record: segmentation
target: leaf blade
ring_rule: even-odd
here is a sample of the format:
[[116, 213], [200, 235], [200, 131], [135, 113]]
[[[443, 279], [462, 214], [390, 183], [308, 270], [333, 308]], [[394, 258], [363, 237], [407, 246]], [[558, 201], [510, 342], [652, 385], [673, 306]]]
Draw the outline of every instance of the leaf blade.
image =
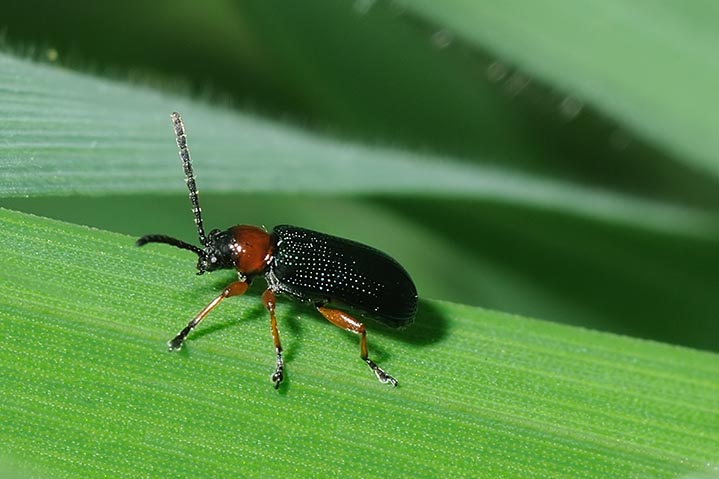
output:
[[280, 317], [290, 376], [286, 389], [278, 395], [269, 384], [271, 345], [257, 291], [215, 311], [211, 320], [194, 334], [183, 354], [167, 354], [163, 340], [222, 286], [222, 278], [198, 278], [186, 273], [183, 252], [166, 249], [135, 249], [129, 237], [1, 210], [0, 249], [9, 266], [0, 273], [0, 285], [11, 293], [0, 298], [0, 318], [6, 346], [0, 350], [7, 399], [0, 406], [5, 418], [0, 433], [14, 459], [63, 477], [136, 477], [139, 472], [154, 475], [173, 473], [231, 475], [283, 474], [289, 477], [335, 474], [356, 478], [395, 469], [409, 475], [491, 473], [513, 478], [537, 474], [561, 477], [625, 477], [627, 473], [669, 477], [703, 470], [719, 458], [719, 380], [719, 355], [546, 323], [444, 302], [423, 300], [417, 324], [397, 336], [371, 327], [370, 346], [376, 358], [402, 382], [397, 391], [381, 387], [356, 357], [357, 341], [283, 302]]
[[428, 155], [374, 146], [367, 146], [321, 137], [248, 115], [239, 115], [184, 99], [170, 98], [151, 90], [127, 86], [21, 60], [0, 53], [0, 102], [9, 105], [7, 118], [0, 122], [3, 142], [0, 159], [3, 175], [0, 196], [121, 194], [185, 192], [166, 112], [184, 110], [190, 147], [196, 157], [203, 159], [194, 166], [200, 177], [202, 192], [233, 192], [242, 191], [283, 193], [412, 195], [472, 198], [556, 211], [623, 224], [639, 225], [653, 231], [674, 231], [679, 229], [690, 235], [703, 235], [715, 231], [716, 217], [710, 212], [656, 200], [650, 200], [497, 167], [468, 164], [440, 155]]

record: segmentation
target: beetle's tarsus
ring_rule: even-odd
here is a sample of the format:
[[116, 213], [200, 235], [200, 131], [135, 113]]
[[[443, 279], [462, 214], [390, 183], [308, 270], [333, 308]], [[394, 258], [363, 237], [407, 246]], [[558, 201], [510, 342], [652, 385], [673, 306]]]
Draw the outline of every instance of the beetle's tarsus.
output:
[[396, 379], [388, 374], [375, 363], [371, 359], [366, 359], [366, 362], [377, 378], [381, 383], [386, 384], [388, 383], [392, 385], [392, 387], [397, 387], [398, 383]]
[[283, 370], [284, 366], [283, 358], [281, 353], [277, 354], [276, 368], [274, 373], [272, 374], [271, 379], [274, 384], [274, 389], [278, 389], [280, 385], [284, 378]]
[[167, 342], [168, 350], [168, 351], [172, 352], [173, 351], [178, 351], [182, 348], [184, 341], [185, 337], [181, 334], [178, 334], [178, 335], [169, 341]]
[[169, 351], [177, 351], [181, 349], [185, 340], [190, 332], [193, 328], [193, 322], [191, 322], [172, 339], [167, 343]]

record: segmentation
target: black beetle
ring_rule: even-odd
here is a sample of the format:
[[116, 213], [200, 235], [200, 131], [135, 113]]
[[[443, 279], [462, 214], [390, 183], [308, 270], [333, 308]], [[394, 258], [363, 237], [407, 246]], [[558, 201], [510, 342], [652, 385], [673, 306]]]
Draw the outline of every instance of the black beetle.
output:
[[238, 280], [230, 284], [189, 322], [168, 344], [170, 351], [179, 350], [187, 336], [223, 299], [244, 294], [255, 277], [263, 276], [267, 283], [267, 288], [262, 295], [263, 304], [270, 313], [271, 329], [276, 355], [276, 368], [271, 377], [276, 389], [283, 380], [283, 362], [281, 345], [275, 315], [276, 294], [286, 294], [297, 300], [313, 303], [322, 316], [337, 326], [360, 335], [360, 355], [381, 382], [397, 386], [397, 381], [378, 366], [368, 356], [365, 325], [345, 311], [327, 306], [335, 304], [373, 318], [391, 327], [397, 328], [412, 324], [417, 308], [417, 293], [413, 281], [402, 266], [383, 252], [356, 242], [306, 229], [287, 225], [276, 226], [270, 233], [256, 226], [238, 225], [222, 231], [216, 229], [205, 235], [197, 190], [183, 123], [178, 112], [171, 115], [188, 188], [201, 248], [165, 235], [146, 235], [137, 240], [136, 245], [140, 246], [150, 243], [163, 243], [191, 251], [198, 255], [197, 274], [223, 269], [237, 269]]

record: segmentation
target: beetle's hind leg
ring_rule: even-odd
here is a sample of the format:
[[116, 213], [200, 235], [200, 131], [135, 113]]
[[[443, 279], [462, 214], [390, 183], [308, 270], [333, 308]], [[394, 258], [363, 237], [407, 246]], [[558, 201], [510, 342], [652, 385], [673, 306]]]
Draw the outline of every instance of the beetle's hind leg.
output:
[[368, 357], [368, 352], [366, 336], [366, 330], [364, 324], [345, 312], [340, 310], [325, 307], [321, 304], [316, 304], [317, 310], [329, 321], [333, 324], [346, 330], [360, 335], [360, 355], [362, 360], [364, 360], [380, 382], [391, 384], [394, 388], [398, 384], [396, 379], [388, 374]]

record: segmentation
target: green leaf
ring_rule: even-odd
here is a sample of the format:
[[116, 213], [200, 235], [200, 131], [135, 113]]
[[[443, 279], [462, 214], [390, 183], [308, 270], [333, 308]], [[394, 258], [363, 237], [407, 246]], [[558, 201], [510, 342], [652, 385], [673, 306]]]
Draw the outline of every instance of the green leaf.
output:
[[[87, 9], [82, 3], [31, 0], [7, 5], [3, 12], [9, 47], [82, 70], [112, 74], [122, 80], [149, 79], [164, 90], [212, 92], [211, 97], [313, 128], [358, 139], [366, 144], [380, 142], [406, 149], [436, 152], [483, 165], [497, 165], [503, 170], [519, 170], [573, 182], [576, 186], [597, 185], [650, 198], [662, 198], [717, 209], [719, 177], [702, 174], [694, 159], [672, 147], [679, 131], [695, 132], [700, 141], [684, 147], [704, 147], [715, 135], [699, 133], [712, 123], [711, 108], [703, 108], [711, 94], [713, 56], [704, 57], [696, 70], [674, 68], [675, 58], [666, 57], [665, 36], [653, 36], [658, 45], [652, 46], [645, 33], [658, 25], [674, 24], [666, 33], [681, 31], [672, 45], [684, 49], [676, 57], [690, 62], [713, 42], [701, 40], [715, 18], [709, 5], [642, 7], [642, 16], [630, 15], [637, 6], [614, 2], [591, 5], [553, 2], [517, 7], [517, 1], [490, 8], [453, 2], [341, 1], [306, 0], [297, 4], [279, 0], [249, 0], [242, 3], [214, 0], [200, 4], [174, 5], [171, 12], [161, 4], [147, 3], [127, 18], [122, 5], [106, 2]], [[643, 86], [626, 91], [598, 81], [622, 75]], [[646, 104], [632, 124], [608, 110]], [[664, 102], [672, 102], [672, 113], [684, 106], [679, 116], [657, 114]], [[595, 68], [591, 71], [578, 70], [577, 57]], [[551, 78], [528, 65], [552, 68]], [[599, 17], [605, 23], [596, 32], [591, 22]], [[522, 14], [521, 8], [544, 11], [539, 15]], [[556, 49], [538, 49], [549, 41], [561, 46]], [[620, 51], [613, 52], [615, 38], [624, 41]], [[527, 39], [516, 34], [526, 31], [541, 37]], [[643, 48], [627, 64], [636, 44]], [[27, 13], [36, 11], [54, 12], [41, 17]], [[454, 25], [473, 21], [466, 31]], [[644, 76], [649, 71], [662, 73], [657, 78]], [[552, 28], [567, 17], [571, 23]], [[672, 80], [686, 72], [685, 82]], [[637, 23], [626, 29], [628, 16]], [[587, 96], [578, 92], [596, 86]], [[601, 92], [602, 103], [592, 99]]]
[[[555, 190], [569, 196], [577, 195], [571, 187], [532, 177], [522, 178], [507, 172], [467, 165], [446, 157], [423, 155], [385, 148], [364, 146], [319, 136], [254, 116], [238, 114], [178, 97], [169, 97], [150, 90], [111, 82], [21, 60], [0, 53], [0, 101], [6, 108], [1, 124], [4, 140], [0, 162], [5, 179], [0, 186], [0, 196], [136, 193], [141, 192], [161, 193], [183, 191], [182, 181], [167, 181], [182, 175], [175, 158], [176, 150], [168, 118], [170, 112], [177, 110], [185, 115], [191, 149], [202, 162], [195, 168], [201, 172], [204, 192], [250, 191], [336, 193], [435, 194], [466, 196], [488, 195], [511, 198], [521, 191], [513, 185], [518, 181], [525, 184], [524, 201], [546, 197]], [[591, 193], [587, 201], [589, 208], [594, 200]], [[557, 198], [549, 198], [548, 204], [557, 203]]]
[[268, 381], [274, 359], [266, 314], [258, 298], [262, 288], [253, 288], [247, 296], [226, 301], [194, 332], [182, 353], [167, 354], [164, 342], [233, 278], [230, 272], [197, 277], [188, 271], [188, 253], [158, 245], [135, 249], [133, 238], [0, 209], [1, 300], [0, 307], [2, 386], [0, 441], [5, 445], [3, 459], [14, 468], [51, 477], [237, 477], [364, 477], [390, 474], [411, 477], [666, 477], [716, 475], [719, 452], [719, 355], [548, 323], [440, 301], [423, 300], [415, 325], [395, 333], [369, 323], [371, 355], [401, 382], [394, 390], [377, 383], [358, 357], [357, 338], [327, 324], [301, 305], [281, 301], [279, 318], [289, 378], [279, 392]]
[[581, 188], [562, 181], [500, 168], [466, 164], [445, 156], [421, 154], [330, 139], [250, 116], [238, 114], [176, 97], [170, 98], [153, 91], [93, 78], [0, 54], [0, 104], [5, 105], [6, 116], [0, 122], [4, 142], [0, 162], [4, 180], [0, 185], [0, 196], [139, 193], [144, 192], [160, 193], [184, 191], [183, 182], [167, 180], [182, 176], [167, 115], [175, 109], [184, 112], [191, 150], [202, 160], [194, 165], [202, 179], [202, 192], [253, 191], [356, 194], [360, 193], [407, 194], [473, 198], [544, 209], [661, 231], [677, 231], [700, 236], [715, 230], [716, 216], [699, 210], [588, 187]]
[[493, 53], [500, 63], [509, 62], [529, 74], [575, 96], [575, 101], [588, 103], [650, 141], [675, 154], [676, 159], [718, 177], [719, 119], [710, 99], [716, 98], [716, 86], [719, 82], [719, 60], [715, 51], [718, 8], [715, 2], [650, 2], [553, 0], [542, 2], [514, 0], [499, 3], [458, 0], [439, 2], [428, 0], [403, 0], [403, 4], [477, 46]]

